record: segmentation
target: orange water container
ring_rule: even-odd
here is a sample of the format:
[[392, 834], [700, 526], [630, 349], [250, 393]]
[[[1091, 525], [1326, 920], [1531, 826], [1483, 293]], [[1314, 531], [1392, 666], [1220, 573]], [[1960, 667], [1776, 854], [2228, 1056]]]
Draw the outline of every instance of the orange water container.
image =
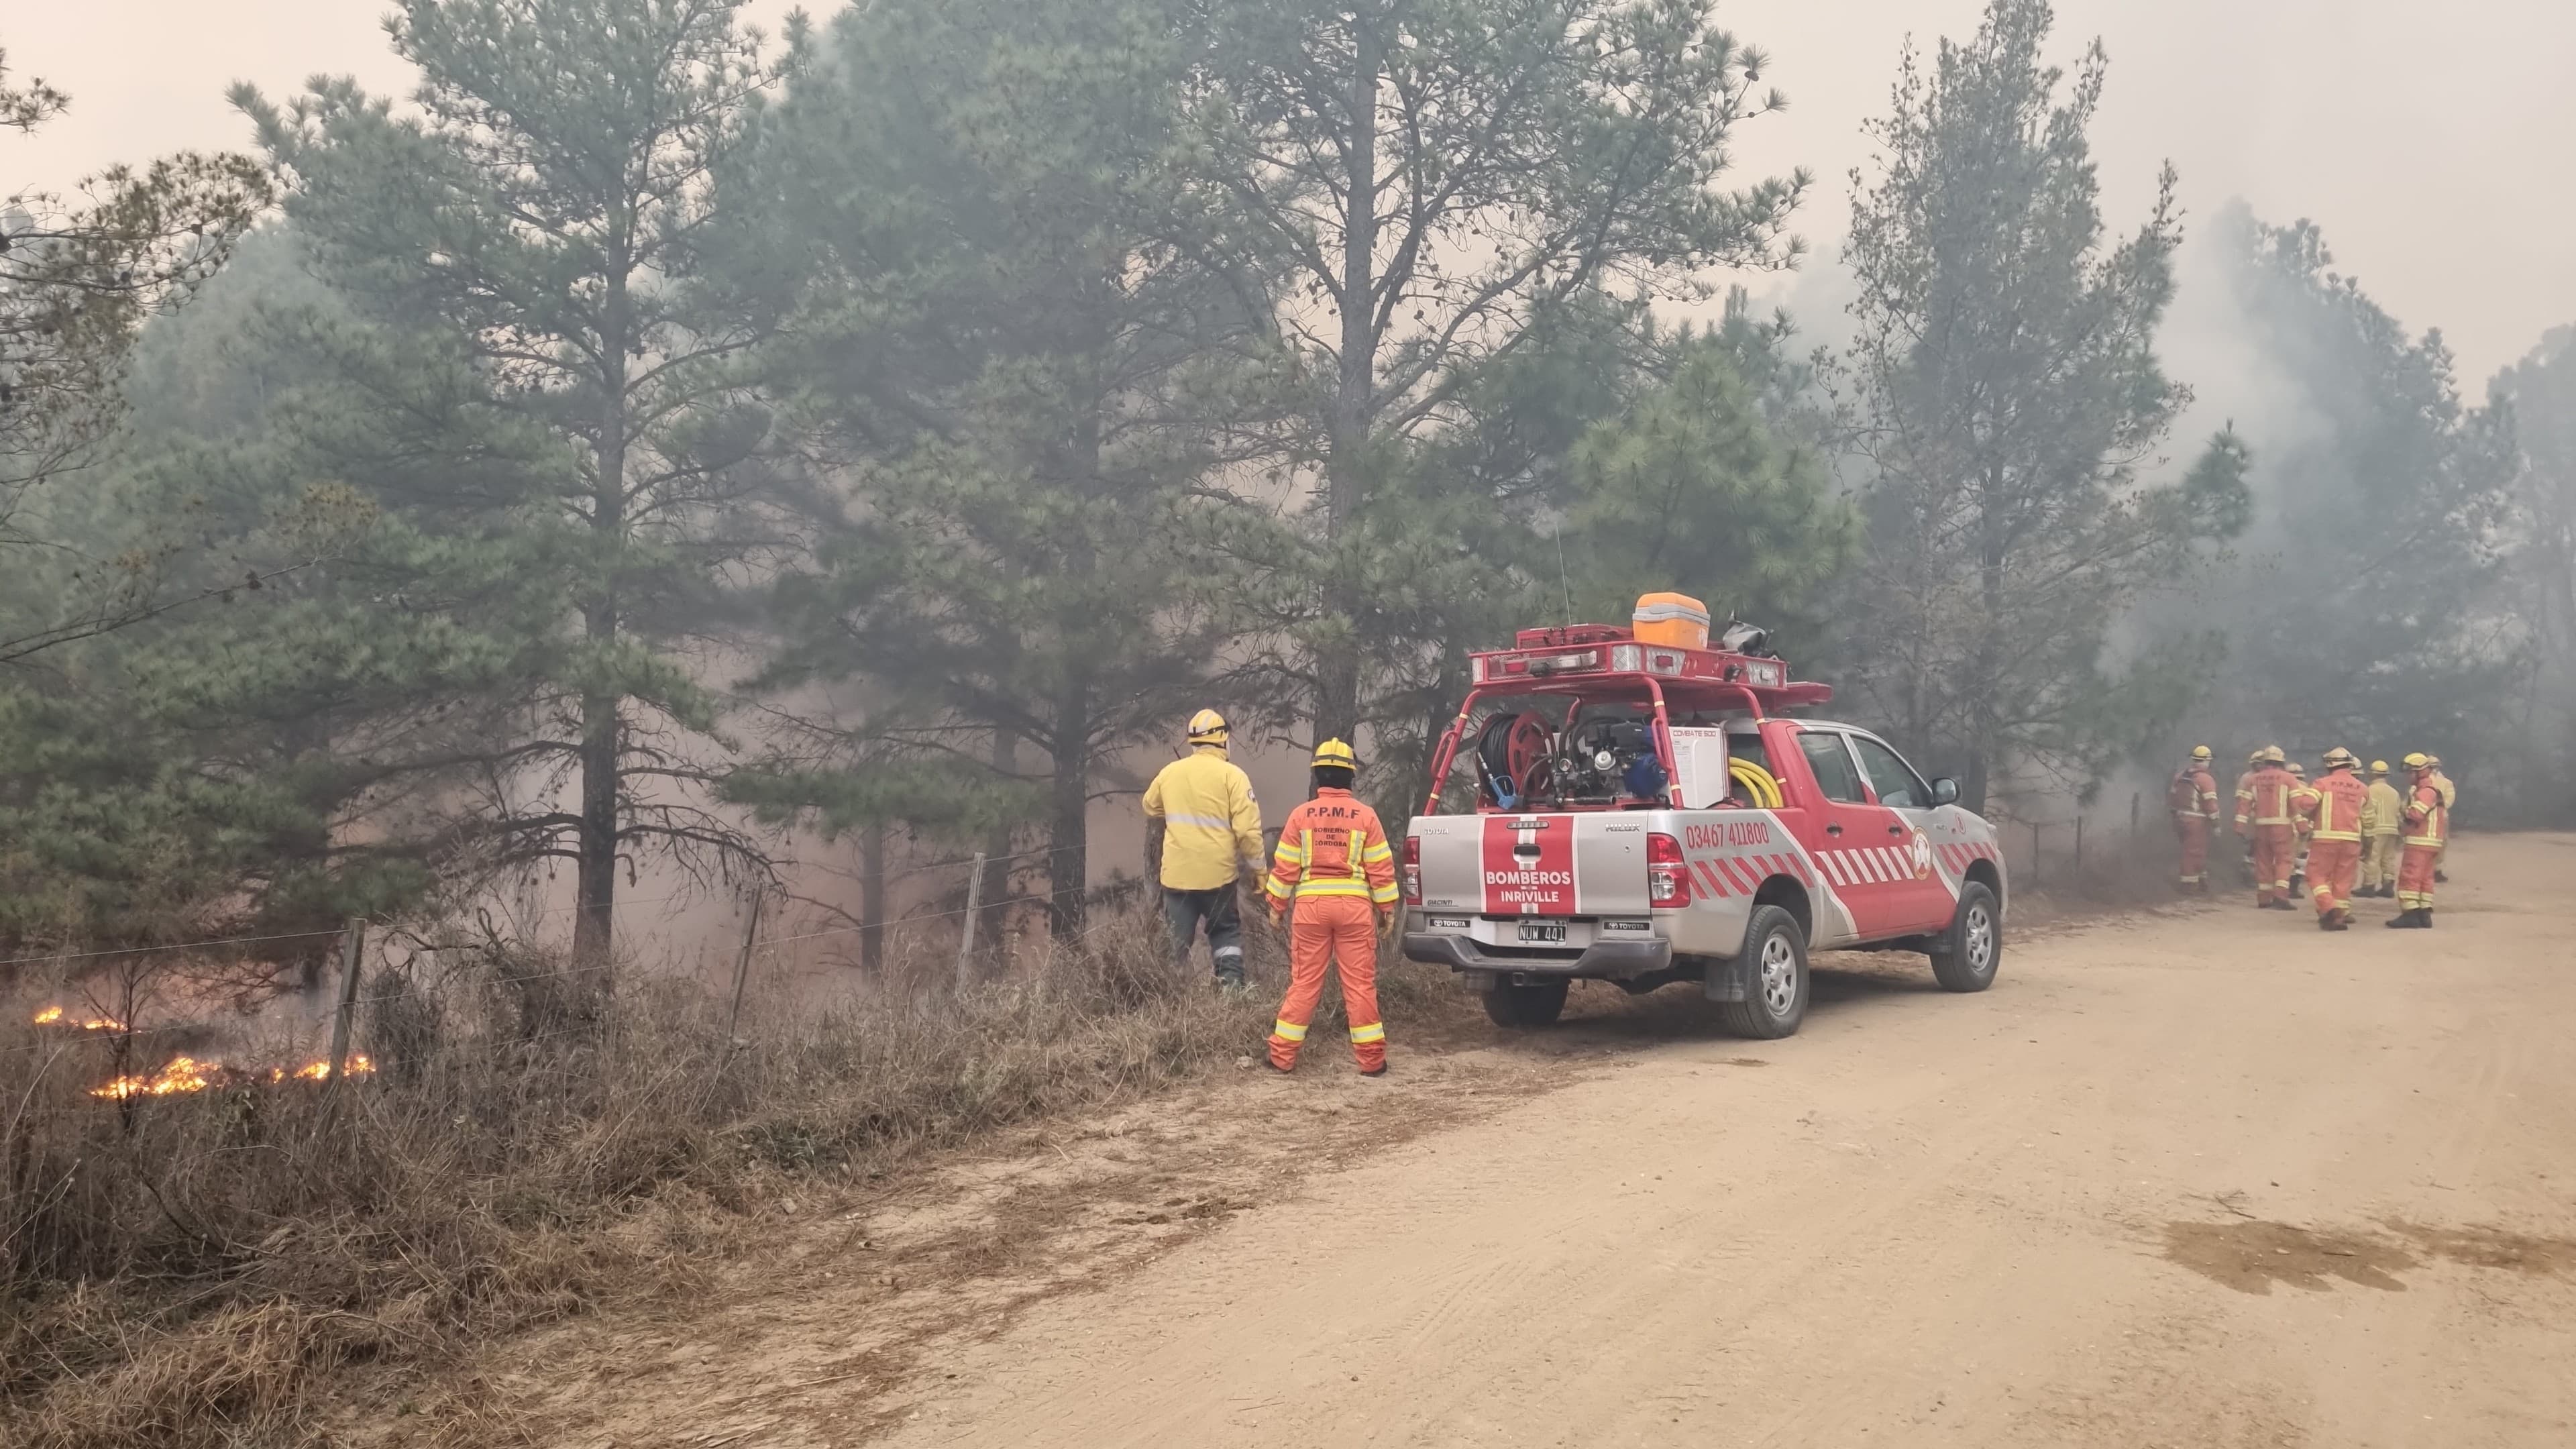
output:
[[1700, 600], [1674, 591], [1644, 594], [1638, 599], [1633, 616], [1633, 635], [1640, 643], [1700, 649], [1708, 646], [1710, 617], [1707, 606]]

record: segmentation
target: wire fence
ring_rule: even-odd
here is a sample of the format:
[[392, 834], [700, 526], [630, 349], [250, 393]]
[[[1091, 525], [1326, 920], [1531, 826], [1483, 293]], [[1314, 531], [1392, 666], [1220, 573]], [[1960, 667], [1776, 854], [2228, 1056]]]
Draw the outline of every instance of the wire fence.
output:
[[[346, 940], [352, 931], [364, 933], [367, 924], [355, 921], [342, 927], [299, 932], [230, 936], [88, 951], [40, 953], [0, 960], [0, 966], [64, 964], [182, 953], [200, 953], [293, 941]], [[1012, 905], [1008, 900], [938, 910], [908, 912], [900, 917], [754, 936], [742, 944], [744, 968], [765, 954], [775, 969], [780, 948], [879, 931], [894, 933]], [[102, 1006], [95, 1015], [72, 1021], [66, 1011], [65, 1038], [0, 1050], [0, 1057], [48, 1050], [84, 1038], [119, 1044], [209, 1029], [199, 1020], [141, 1026], [112, 1017]], [[495, 979], [517, 989], [551, 980], [596, 976], [622, 970], [619, 962], [602, 961], [535, 971], [509, 971]], [[373, 994], [347, 990], [333, 1006], [343, 1030], [354, 1011], [406, 998], [410, 983], [404, 989]], [[415, 953], [483, 952], [503, 943], [494, 941], [434, 940], [414, 935]], [[1123, 922], [1125, 916], [1104, 908], [1069, 940], [1081, 942]], [[985, 866], [1049, 857], [1082, 847], [1041, 848], [982, 859]], [[979, 864], [971, 857], [909, 866], [905, 874]], [[619, 905], [634, 906], [687, 898], [697, 893], [677, 892], [662, 896], [624, 899]], [[540, 915], [575, 909], [577, 905], [521, 914]], [[363, 955], [349, 969], [366, 970]]]

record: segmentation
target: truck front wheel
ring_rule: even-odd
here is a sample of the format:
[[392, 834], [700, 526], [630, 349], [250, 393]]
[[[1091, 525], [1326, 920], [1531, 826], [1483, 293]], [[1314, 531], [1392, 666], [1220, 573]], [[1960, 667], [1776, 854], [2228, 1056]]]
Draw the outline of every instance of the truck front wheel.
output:
[[1766, 905], [1755, 908], [1748, 925], [1742, 963], [1746, 988], [1744, 1001], [1718, 1003], [1721, 1021], [1732, 1034], [1755, 1039], [1778, 1039], [1794, 1034], [1802, 1023], [1811, 995], [1806, 941], [1795, 917], [1782, 907]]
[[1952, 926], [1933, 942], [1929, 957], [1938, 984], [1952, 992], [1979, 992], [1992, 984], [1999, 965], [2002, 942], [2000, 914], [1994, 893], [1982, 883], [1971, 881], [1963, 884]]
[[1482, 993], [1484, 1006], [1490, 1020], [1498, 1026], [1517, 1028], [1545, 1027], [1559, 1020], [1566, 1000], [1569, 982], [1561, 979], [1516, 985], [1507, 978], [1499, 978]]

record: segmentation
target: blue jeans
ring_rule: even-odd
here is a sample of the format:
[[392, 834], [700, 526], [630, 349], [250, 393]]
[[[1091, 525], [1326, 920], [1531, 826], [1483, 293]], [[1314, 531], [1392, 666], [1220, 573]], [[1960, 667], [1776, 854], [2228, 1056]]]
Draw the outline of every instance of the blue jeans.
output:
[[1178, 959], [1187, 966], [1199, 929], [1203, 924], [1211, 950], [1215, 980], [1224, 985], [1242, 985], [1245, 979], [1237, 886], [1230, 884], [1207, 890], [1163, 889], [1163, 907]]

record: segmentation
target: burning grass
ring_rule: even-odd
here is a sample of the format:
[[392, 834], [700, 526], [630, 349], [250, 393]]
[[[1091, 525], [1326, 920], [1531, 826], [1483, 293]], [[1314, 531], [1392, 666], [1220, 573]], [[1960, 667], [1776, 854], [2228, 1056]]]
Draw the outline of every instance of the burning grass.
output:
[[[27, 1022], [0, 1037], [0, 1441], [35, 1449], [294, 1443], [315, 1436], [316, 1377], [357, 1362], [436, 1363], [464, 1341], [691, 1285], [758, 1237], [765, 1204], [791, 1184], [879, 1177], [913, 1153], [1010, 1124], [1139, 1097], [1253, 1051], [1276, 999], [1267, 987], [1224, 1001], [1168, 966], [1153, 922], [1121, 921], [1044, 975], [955, 995], [925, 989], [830, 1011], [750, 1011], [730, 1034], [725, 1003], [695, 985], [642, 972], [580, 973], [528, 955], [487, 951], [437, 980], [373, 977], [348, 1082], [326, 1086], [294, 1068], [226, 1069], [205, 1056], [179, 1055], [150, 1073], [102, 1071], [113, 1036]], [[1386, 982], [1390, 1008], [1446, 989], [1396, 969]]]

